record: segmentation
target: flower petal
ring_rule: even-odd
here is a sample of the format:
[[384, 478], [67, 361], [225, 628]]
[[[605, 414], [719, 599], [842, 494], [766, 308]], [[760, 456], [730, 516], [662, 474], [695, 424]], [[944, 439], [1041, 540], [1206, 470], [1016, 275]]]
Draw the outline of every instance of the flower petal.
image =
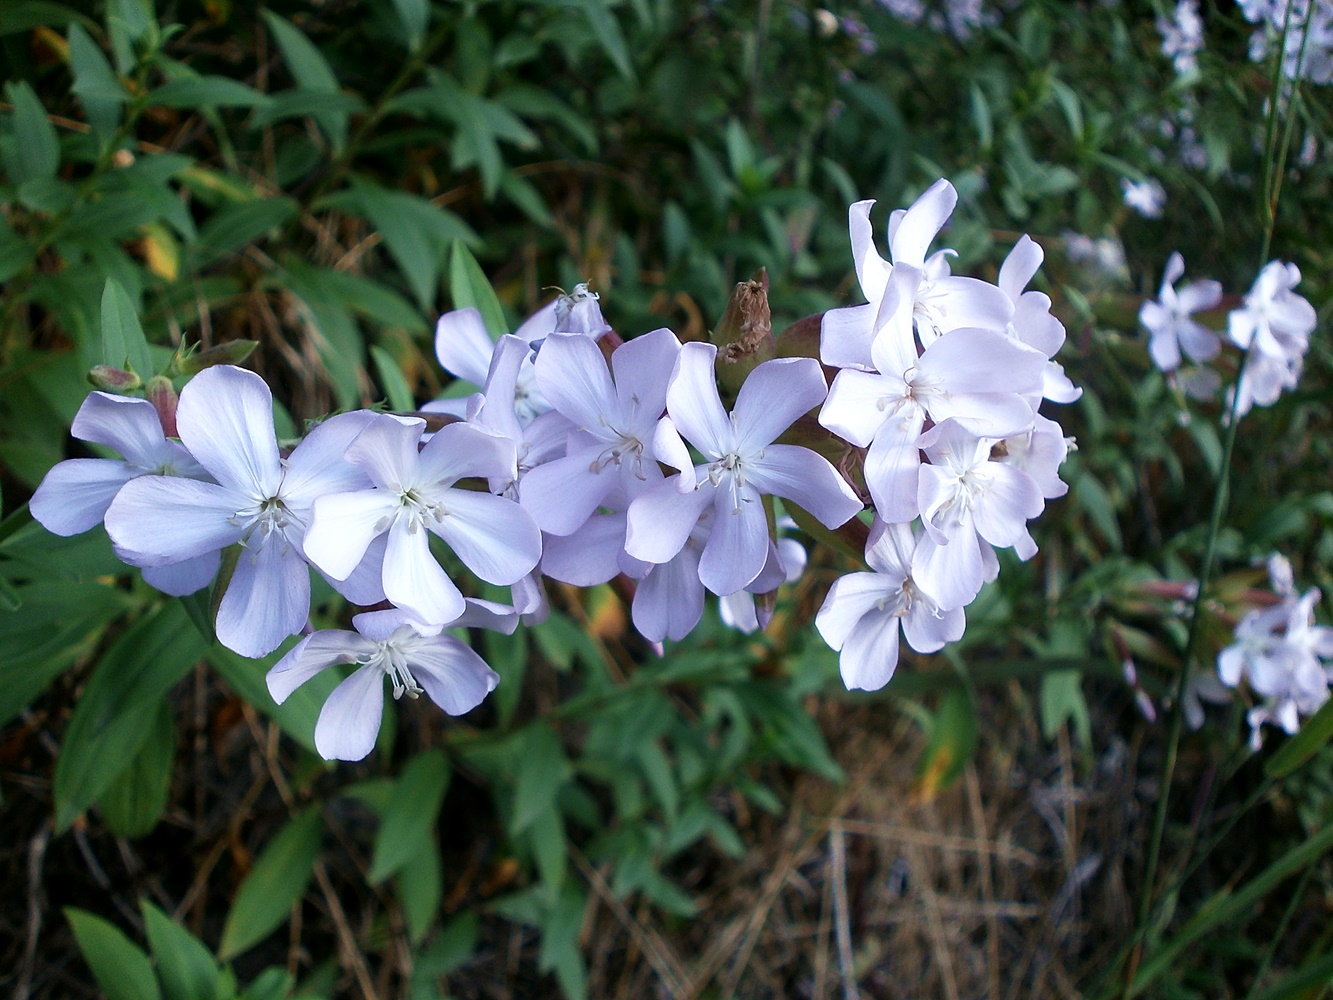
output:
[[384, 702], [384, 673], [376, 667], [366, 666], [357, 670], [337, 686], [327, 699], [316, 724], [314, 737], [317, 750], [326, 760], [360, 761], [373, 749], [380, 729]]
[[341, 630], [321, 630], [304, 638], [275, 664], [266, 674], [266, 682], [270, 694], [276, 703], [282, 704], [290, 694], [311, 678], [328, 667], [341, 662], [350, 662], [374, 652], [376, 644], [355, 632]]
[[763, 494], [777, 496], [795, 503], [829, 528], [838, 527], [863, 509], [863, 504], [849, 485], [827, 459], [804, 447], [774, 444], [765, 449], [762, 459], [747, 468], [747, 481]]
[[894, 264], [905, 263], [919, 268], [924, 264], [926, 252], [940, 230], [948, 220], [957, 202], [957, 193], [947, 179], [940, 179], [924, 192], [899, 219], [890, 238], [890, 253]]
[[630, 613], [636, 629], [649, 641], [660, 642], [668, 638], [677, 642], [690, 633], [701, 619], [704, 602], [704, 588], [699, 578], [699, 551], [692, 546], [684, 548], [673, 558], [662, 564], [653, 567], [637, 586]]
[[654, 426], [666, 407], [666, 391], [682, 345], [675, 334], [665, 327], [637, 337], [616, 349], [610, 358], [615, 380], [615, 389], [620, 417], [639, 428]]
[[370, 488], [372, 484], [365, 472], [345, 460], [347, 449], [377, 415], [367, 409], [334, 415], [313, 428], [287, 459], [282, 484], [282, 496], [285, 504], [296, 513], [307, 511], [318, 497], [328, 494], [348, 492]]
[[820, 345], [820, 357], [824, 364], [838, 368], [855, 368], [870, 369], [874, 367], [871, 348], [876, 330], [877, 305], [872, 303], [829, 310], [824, 313], [821, 322]]
[[196, 460], [220, 483], [255, 499], [276, 496], [282, 475], [274, 427], [272, 394], [263, 379], [252, 372], [232, 366], [216, 366], [199, 373], [181, 391], [177, 414], [179, 436]]
[[[596, 433], [605, 433], [606, 418], [617, 410], [616, 390], [605, 358], [595, 342], [587, 336], [575, 334], [552, 334], [545, 341], [534, 365], [537, 383], [552, 407], [572, 421], [577, 427]], [[628, 344], [616, 350], [624, 351]]]
[[435, 345], [437, 358], [445, 371], [456, 377], [480, 387], [485, 383], [495, 345], [485, 326], [479, 311], [471, 306], [443, 314], [437, 322]]
[[105, 518], [108, 534], [118, 547], [127, 551], [137, 565], [158, 565], [177, 562], [227, 547], [240, 539], [243, 529], [230, 521], [247, 500], [226, 487], [192, 480], [144, 475], [124, 485], [109, 506]]
[[732, 443], [732, 423], [720, 400], [714, 370], [716, 349], [713, 345], [694, 342], [682, 346], [667, 396], [667, 407], [673, 423], [683, 436], [711, 459], [717, 459], [726, 454]]
[[705, 480], [696, 489], [683, 493], [677, 487], [679, 477], [672, 477], [636, 498], [628, 509], [625, 548], [628, 555], [646, 562], [660, 564], [672, 559], [686, 543], [700, 516], [712, 501], [716, 488]]
[[623, 512], [616, 514], [594, 514], [577, 531], [565, 536], [548, 535], [543, 538], [542, 572], [549, 577], [575, 586], [588, 587], [607, 582], [620, 573], [618, 561], [624, 546], [626, 527], [626, 516]]
[[310, 608], [310, 583], [308, 565], [280, 534], [276, 533], [242, 550], [219, 607], [215, 624], [218, 640], [240, 655], [255, 658], [263, 656], [275, 649], [289, 636], [298, 633], [306, 624]]
[[448, 635], [442, 635], [412, 645], [409, 665], [415, 678], [433, 702], [449, 715], [462, 715], [479, 705], [498, 683], [500, 678], [477, 653], [458, 640]]
[[815, 618], [816, 627], [826, 643], [835, 651], [842, 649], [862, 618], [872, 610], [878, 602], [895, 591], [901, 589], [904, 578], [882, 573], [857, 572], [842, 576], [835, 580]]
[[716, 516], [700, 560], [699, 575], [705, 587], [715, 594], [729, 594], [746, 587], [762, 570], [767, 558], [769, 540], [767, 519], [760, 495], [752, 484], [736, 489], [734, 505], [731, 491], [720, 489], [716, 492], [715, 508]]
[[850, 690], [878, 690], [884, 687], [892, 677], [898, 664], [900, 647], [899, 632], [901, 618], [886, 611], [872, 611], [862, 618], [845, 643], [839, 657], [840, 672], [845, 685]]
[[772, 442], [800, 417], [824, 402], [828, 388], [819, 362], [812, 358], [779, 358], [761, 363], [749, 374], [738, 393], [731, 419], [737, 435], [736, 450], [743, 455], [765, 447]]
[[213, 551], [181, 562], [143, 568], [141, 572], [146, 583], [165, 593], [174, 596], [185, 596], [195, 593], [211, 583], [216, 575], [220, 564], [220, 551]]
[[102, 521], [110, 505], [126, 482], [140, 474], [137, 469], [122, 461], [110, 459], [69, 459], [52, 467], [30, 500], [29, 509], [33, 517], [49, 531], [60, 536], [70, 536], [87, 531]]
[[412, 612], [425, 624], [441, 624], [453, 621], [465, 610], [464, 600], [458, 589], [430, 553], [427, 533], [420, 530], [409, 530], [406, 522], [398, 521], [389, 530], [384, 565], [383, 583], [386, 597], [399, 607]]
[[145, 469], [152, 469], [160, 463], [168, 445], [156, 408], [146, 399], [119, 396], [94, 391], [84, 400], [71, 426], [71, 433], [81, 440], [104, 445], [115, 449], [131, 463]]
[[539, 561], [541, 553], [541, 534], [531, 516], [514, 501], [488, 494], [461, 490], [448, 490], [441, 504], [447, 513], [442, 520], [429, 520], [428, 527], [446, 541], [467, 567], [487, 582], [502, 585], [513, 584], [532, 571]]
[[601, 466], [598, 461], [603, 449], [601, 443], [532, 469], [523, 477], [520, 493], [521, 505], [533, 518], [542, 531], [559, 536], [568, 535], [578, 530], [617, 486], [620, 479], [617, 466]]
[[311, 523], [302, 540], [302, 547], [307, 558], [320, 570], [336, 580], [346, 580], [362, 562], [372, 541], [385, 530], [399, 508], [398, 502], [387, 489], [371, 489], [347, 493], [340, 493], [319, 497], [313, 506]]

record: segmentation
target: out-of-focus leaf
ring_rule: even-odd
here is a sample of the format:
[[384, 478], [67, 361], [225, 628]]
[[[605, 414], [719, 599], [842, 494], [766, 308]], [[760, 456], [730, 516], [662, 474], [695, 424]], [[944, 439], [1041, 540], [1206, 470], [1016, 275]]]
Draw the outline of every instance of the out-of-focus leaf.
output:
[[1284, 743], [1265, 764], [1265, 774], [1275, 780], [1282, 780], [1309, 760], [1333, 738], [1333, 699], [1324, 703], [1317, 712], [1303, 722], [1298, 732]]
[[148, 105], [173, 108], [194, 109], [210, 107], [262, 107], [269, 102], [268, 96], [241, 82], [227, 77], [210, 75], [202, 76], [182, 77], [172, 80], [149, 92], [146, 98]]
[[203, 640], [189, 623], [178, 603], [165, 604], [132, 624], [100, 658], [69, 721], [56, 766], [53, 791], [57, 832], [65, 830], [84, 809], [93, 802], [128, 765], [150, 734], [160, 698], [201, 659], [204, 651]]
[[135, 838], [144, 836], [156, 826], [167, 805], [175, 757], [175, 737], [174, 714], [170, 705], [165, 700], [159, 702], [152, 717], [148, 722], [148, 735], [127, 768], [120, 772], [97, 801], [97, 806], [111, 831], [120, 837]]
[[160, 1000], [161, 993], [149, 959], [124, 933], [104, 919], [73, 907], [67, 907], [63, 911], [71, 926], [83, 957], [108, 1000]]
[[145, 900], [141, 904], [149, 944], [163, 985], [169, 1000], [221, 1000], [218, 987], [221, 970], [206, 946], [156, 907]]
[[125, 90], [102, 51], [80, 24], [71, 23], [67, 35], [74, 80], [72, 90], [82, 103], [89, 122], [100, 136], [109, 136], [119, 122], [121, 109], [127, 98]]
[[427, 834], [417, 844], [418, 851], [394, 880], [402, 906], [410, 940], [415, 944], [419, 944], [436, 919], [443, 893], [442, 864], [438, 845], [433, 835]]
[[311, 878], [320, 849], [322, 822], [318, 808], [311, 807], [288, 822], [265, 848], [241, 884], [224, 925], [218, 952], [219, 958], [227, 960], [243, 952], [266, 937], [284, 921], [293, 905], [301, 898]]
[[135, 306], [122, 286], [112, 278], [108, 278], [104, 287], [101, 303], [102, 363], [116, 368], [128, 368], [145, 379], [155, 372], [147, 343]]
[[487, 331], [496, 339], [510, 332], [502, 307], [490, 283], [473, 255], [461, 241], [455, 241], [451, 252], [449, 278], [449, 291], [455, 309], [473, 307], [479, 311]]
[[66, 5], [45, 0], [10, 0], [0, 8], [0, 36], [25, 32], [41, 26], [58, 26], [74, 21], [82, 16]]
[[430, 17], [429, 0], [394, 0], [394, 5], [403, 27], [411, 51], [418, 50], [424, 40]]
[[635, 80], [635, 74], [628, 45], [619, 24], [606, 0], [576, 0], [574, 5], [582, 9], [597, 40], [615, 67], [626, 80]]
[[342, 679], [337, 671], [331, 668], [322, 671], [298, 688], [280, 705], [276, 704], [269, 693], [265, 679], [266, 672], [280, 659], [281, 650], [259, 660], [245, 658], [219, 645], [214, 645], [206, 654], [207, 661], [232, 690], [248, 704], [276, 722], [281, 730], [301, 744], [312, 753], [316, 753], [313, 735], [318, 716], [328, 696]]
[[205, 262], [250, 245], [264, 235], [288, 222], [299, 208], [293, 199], [278, 197], [226, 205], [215, 212], [199, 230], [195, 248]]
[[938, 708], [932, 717], [928, 742], [919, 764], [913, 787], [913, 796], [923, 800], [930, 800], [956, 780], [971, 759], [977, 740], [977, 722], [975, 705], [969, 692], [958, 684], [947, 689], [942, 696]]
[[557, 897], [565, 882], [568, 849], [563, 818], [558, 806], [553, 802], [544, 808], [533, 818], [526, 831], [527, 838], [532, 850], [537, 869], [548, 897], [553, 899]]
[[513, 812], [510, 823], [511, 832], [516, 835], [525, 829], [545, 810], [553, 804], [561, 786], [570, 778], [572, 771], [558, 736], [548, 724], [539, 722], [530, 726], [523, 740], [523, 750], [518, 763], [518, 773]]
[[5, 165], [12, 183], [23, 184], [30, 181], [54, 177], [59, 167], [60, 153], [58, 136], [40, 101], [30, 86], [24, 81], [11, 81], [5, 85], [6, 98], [13, 107], [12, 115], [13, 143], [5, 145]]
[[393, 794], [383, 817], [375, 845], [368, 881], [375, 885], [400, 871], [420, 850], [435, 824], [450, 778], [450, 766], [442, 752], [435, 750], [414, 757], [395, 783]]
[[1057, 670], [1043, 675], [1041, 683], [1040, 702], [1043, 735], [1048, 739], [1054, 739], [1060, 728], [1067, 721], [1073, 721], [1078, 740], [1085, 745], [1090, 735], [1090, 719], [1087, 703], [1082, 690], [1082, 674], [1076, 670]]
[[549, 909], [541, 922], [542, 942], [539, 954], [539, 967], [544, 971], [554, 971], [561, 990], [567, 1000], [584, 1000], [587, 994], [587, 971], [578, 939], [582, 923], [582, 915], [587, 904], [586, 895], [570, 885], [564, 891], [554, 906]]
[[[303, 90], [332, 95], [339, 93], [337, 79], [328, 63], [317, 47], [293, 24], [271, 11], [265, 10], [263, 15], [295, 80]], [[339, 152], [346, 145], [348, 126], [348, 108], [331, 104], [323, 110], [312, 107], [310, 113], [327, 137], [335, 152]]]
[[379, 383], [392, 409], [405, 412], [415, 410], [415, 403], [410, 387], [404, 374], [390, 353], [377, 345], [371, 345], [370, 350], [380, 376]]

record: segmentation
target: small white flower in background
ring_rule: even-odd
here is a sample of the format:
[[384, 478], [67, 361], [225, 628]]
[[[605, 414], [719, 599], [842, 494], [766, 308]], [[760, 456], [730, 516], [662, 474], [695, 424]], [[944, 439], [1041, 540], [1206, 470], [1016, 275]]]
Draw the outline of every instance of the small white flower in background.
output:
[[1067, 258], [1082, 269], [1091, 284], [1098, 286], [1124, 283], [1129, 274], [1123, 247], [1114, 237], [1093, 237], [1068, 231], [1062, 235]]
[[1217, 334], [1192, 318], [1194, 313], [1214, 308], [1222, 299], [1222, 288], [1220, 282], [1209, 280], [1193, 282], [1176, 291], [1175, 284], [1184, 275], [1184, 262], [1181, 254], [1174, 252], [1167, 261], [1158, 300], [1144, 302], [1139, 311], [1139, 322], [1149, 333], [1149, 353], [1155, 365], [1163, 372], [1172, 372], [1181, 365], [1181, 351], [1197, 364], [1208, 361], [1217, 355], [1220, 349], [1220, 340]]
[[497, 685], [499, 677], [468, 645], [442, 631], [447, 627], [485, 627], [512, 634], [518, 619], [501, 606], [470, 600], [466, 611], [446, 625], [426, 625], [400, 609], [361, 613], [351, 620], [356, 631], [320, 630], [304, 638], [267, 673], [267, 686], [279, 705], [297, 688], [323, 669], [341, 664], [355, 664], [358, 668], [335, 688], [320, 711], [314, 735], [317, 749], [324, 759], [361, 760], [372, 750], [382, 722], [385, 678], [389, 680], [394, 698], [416, 698], [423, 692], [446, 713], [459, 716], [477, 706]]
[[1154, 219], [1161, 217], [1165, 206], [1166, 194], [1161, 184], [1153, 178], [1137, 182], [1123, 177], [1121, 182], [1124, 204], [1145, 218]]
[[1270, 579], [1280, 600], [1273, 605], [1248, 611], [1236, 625], [1235, 642], [1219, 654], [1217, 668], [1221, 683], [1234, 688], [1246, 679], [1251, 690], [1263, 700], [1247, 713], [1256, 750], [1261, 742], [1261, 725], [1276, 724], [1289, 734], [1297, 732], [1301, 718], [1314, 713], [1328, 699], [1330, 676], [1333, 669], [1323, 662], [1333, 656], [1333, 628], [1314, 625], [1314, 607], [1320, 599], [1320, 592], [1314, 587], [1297, 596], [1289, 563], [1278, 555], [1269, 560]]
[[1203, 22], [1199, 15], [1197, 0], [1178, 0], [1174, 12], [1173, 18], [1169, 20], [1159, 16], [1156, 23], [1158, 31], [1162, 37], [1162, 54], [1172, 59], [1177, 75], [1187, 75], [1197, 70], [1197, 53], [1202, 49], [1204, 42]]
[[1317, 315], [1310, 303], [1294, 291], [1301, 278], [1299, 268], [1293, 264], [1274, 260], [1264, 267], [1239, 309], [1228, 316], [1228, 337], [1249, 354], [1237, 387], [1236, 413], [1243, 416], [1253, 404], [1271, 405], [1284, 389], [1294, 389], [1299, 379], [1310, 336], [1317, 324]]

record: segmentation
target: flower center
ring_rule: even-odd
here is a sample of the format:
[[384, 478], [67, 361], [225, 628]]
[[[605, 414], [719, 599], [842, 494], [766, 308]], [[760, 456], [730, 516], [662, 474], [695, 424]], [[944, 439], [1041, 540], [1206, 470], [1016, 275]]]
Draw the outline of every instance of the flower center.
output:
[[373, 665], [379, 668], [389, 679], [392, 685], [392, 694], [396, 701], [405, 694], [412, 699], [418, 698], [423, 691], [412, 675], [405, 653], [390, 640], [378, 643], [375, 651], [362, 660], [356, 661], [360, 665]]

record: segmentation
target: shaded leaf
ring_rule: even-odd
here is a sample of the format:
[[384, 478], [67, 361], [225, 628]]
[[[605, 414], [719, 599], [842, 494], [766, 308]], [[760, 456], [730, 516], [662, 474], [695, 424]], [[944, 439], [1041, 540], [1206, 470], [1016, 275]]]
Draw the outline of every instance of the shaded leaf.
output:
[[265, 848], [240, 886], [225, 923], [218, 952], [219, 958], [226, 960], [246, 950], [266, 937], [283, 923], [293, 905], [301, 898], [311, 878], [320, 849], [322, 825], [318, 807], [311, 807], [287, 823]]
[[161, 993], [147, 955], [116, 927], [100, 917], [72, 907], [67, 907], [63, 911], [71, 926], [83, 957], [108, 1000], [159, 1000]]

